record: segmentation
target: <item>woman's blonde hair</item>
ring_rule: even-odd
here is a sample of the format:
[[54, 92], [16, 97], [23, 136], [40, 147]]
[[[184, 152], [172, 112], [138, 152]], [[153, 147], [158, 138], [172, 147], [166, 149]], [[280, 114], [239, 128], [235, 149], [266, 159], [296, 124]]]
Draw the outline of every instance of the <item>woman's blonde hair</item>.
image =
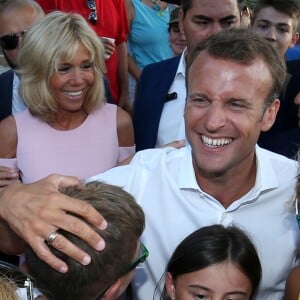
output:
[[105, 72], [104, 49], [100, 40], [87, 23], [84, 18], [77, 14], [69, 13], [65, 13], [56, 11], [47, 15], [38, 23], [31, 27], [25, 35], [22, 46], [19, 52], [18, 60], [19, 72], [21, 77], [20, 90], [20, 94], [32, 114], [46, 121], [51, 121], [55, 118], [57, 110], [57, 102], [53, 96], [50, 85], [51, 76], [57, 72], [57, 69], [62, 60], [70, 60], [75, 56], [78, 48], [78, 44], [81, 43], [87, 48], [91, 56], [90, 59], [94, 69], [95, 76], [95, 80], [92, 86], [88, 91], [86, 100], [83, 105], [84, 112], [89, 113], [95, 108], [98, 103], [104, 102], [104, 92], [103, 73]]
[[3, 300], [17, 300], [19, 299], [16, 293], [16, 290], [17, 288], [13, 281], [5, 277], [0, 277], [0, 299]]

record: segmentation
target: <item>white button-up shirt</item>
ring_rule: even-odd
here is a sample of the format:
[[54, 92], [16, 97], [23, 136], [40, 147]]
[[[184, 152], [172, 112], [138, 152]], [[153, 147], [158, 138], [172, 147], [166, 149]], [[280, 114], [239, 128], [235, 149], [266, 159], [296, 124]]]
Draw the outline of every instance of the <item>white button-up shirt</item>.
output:
[[218, 200], [201, 190], [196, 180], [192, 163], [191, 148], [188, 146], [181, 149], [166, 148], [162, 149], [151, 149], [138, 152], [129, 165], [114, 168], [102, 174], [93, 177], [89, 180], [100, 180], [123, 187], [127, 191], [131, 193], [142, 207], [146, 216], [146, 224], [142, 239], [149, 250], [150, 254], [143, 266], [137, 270], [134, 282], [134, 287], [137, 294], [137, 299], [144, 300], [152, 299], [156, 285], [163, 274], [169, 258], [177, 245], [182, 239], [200, 227], [215, 224], [234, 225], [246, 231], [254, 243], [258, 251], [263, 270], [263, 276], [257, 299], [272, 300], [282, 299], [286, 276], [291, 268], [298, 264], [297, 257], [300, 258], [300, 236], [291, 201], [295, 191], [296, 178], [298, 166], [297, 162], [258, 147], [256, 148], [257, 166], [257, 173], [255, 185], [248, 193], [232, 203], [228, 208], [224, 208]]

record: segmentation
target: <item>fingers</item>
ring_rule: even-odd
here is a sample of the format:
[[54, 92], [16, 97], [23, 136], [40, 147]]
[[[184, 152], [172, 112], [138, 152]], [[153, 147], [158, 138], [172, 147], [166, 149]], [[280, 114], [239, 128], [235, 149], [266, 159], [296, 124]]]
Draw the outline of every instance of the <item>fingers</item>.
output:
[[66, 273], [68, 271], [68, 267], [66, 263], [58, 258], [50, 251], [49, 247], [45, 244], [44, 240], [39, 238], [35, 241], [32, 241], [29, 243], [31, 247], [38, 257], [43, 261], [49, 265], [56, 270], [62, 273]]
[[113, 40], [108, 38], [103, 38], [102, 36], [101, 40], [103, 44], [105, 52], [106, 55], [109, 56], [113, 53], [115, 49], [115, 45]]
[[19, 181], [19, 174], [18, 170], [13, 169], [11, 168], [0, 166], [0, 187], [4, 187], [8, 185]]
[[[107, 224], [103, 217], [89, 204], [84, 201], [76, 199], [63, 195], [61, 196], [58, 204], [52, 201], [58, 201], [49, 199], [53, 202], [51, 205], [46, 205], [40, 209], [40, 217], [45, 220], [49, 220], [48, 224], [47, 232], [43, 237], [47, 237], [49, 234], [57, 229], [63, 229], [77, 236], [88, 243], [91, 246], [97, 250], [102, 250], [105, 245], [103, 239], [91, 228], [89, 224], [92, 224], [102, 230], [106, 228]], [[38, 231], [44, 232], [45, 225], [41, 228], [37, 228]], [[85, 221], [78, 218], [77, 215], [83, 218]], [[99, 217], [101, 221], [99, 223]]]
[[[0, 215], [18, 235], [22, 237], [32, 248], [40, 258], [57, 270], [61, 272], [65, 272], [67, 267], [65, 263], [53, 255], [45, 243], [45, 239], [49, 236], [49, 234], [60, 228], [70, 232], [82, 239], [97, 250], [103, 249], [105, 245], [103, 239], [87, 224], [91, 224], [101, 229], [105, 229], [107, 225], [102, 216], [89, 204], [84, 201], [72, 198], [62, 194], [58, 190], [59, 187], [70, 185], [79, 185], [80, 181], [76, 178], [57, 175], [51, 175], [46, 178], [35, 183], [26, 185], [18, 184], [11, 185], [4, 189], [0, 197]], [[80, 263], [87, 264], [90, 260], [88, 254], [77, 248], [63, 237], [59, 235], [52, 246], [60, 250]], [[81, 220], [77, 216], [82, 218]]]

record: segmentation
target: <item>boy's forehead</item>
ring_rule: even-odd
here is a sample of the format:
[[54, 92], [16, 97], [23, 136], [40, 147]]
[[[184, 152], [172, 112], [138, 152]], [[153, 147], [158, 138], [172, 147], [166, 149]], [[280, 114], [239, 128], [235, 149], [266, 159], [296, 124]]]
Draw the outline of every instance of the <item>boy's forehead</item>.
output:
[[254, 21], [268, 21], [271, 23], [276, 24], [280, 24], [292, 26], [294, 18], [287, 13], [282, 11], [278, 10], [271, 6], [267, 6], [256, 12], [254, 17]]

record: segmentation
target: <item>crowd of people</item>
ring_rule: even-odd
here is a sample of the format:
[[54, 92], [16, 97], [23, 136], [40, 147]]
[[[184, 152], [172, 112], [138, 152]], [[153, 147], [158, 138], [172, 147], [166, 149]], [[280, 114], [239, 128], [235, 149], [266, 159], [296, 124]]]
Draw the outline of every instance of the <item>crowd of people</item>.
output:
[[288, 57], [288, 51], [297, 46], [299, 40], [300, 0], [256, 0], [254, 4], [245, 0], [116, 0], [53, 1], [35, 0], [1, 0], [0, 5], [0, 47], [10, 69], [0, 75], [0, 274], [0, 299], [90, 300], [95, 299], [166, 299], [300, 300], [300, 294], [300, 182], [299, 178], [300, 114], [300, 59]]

